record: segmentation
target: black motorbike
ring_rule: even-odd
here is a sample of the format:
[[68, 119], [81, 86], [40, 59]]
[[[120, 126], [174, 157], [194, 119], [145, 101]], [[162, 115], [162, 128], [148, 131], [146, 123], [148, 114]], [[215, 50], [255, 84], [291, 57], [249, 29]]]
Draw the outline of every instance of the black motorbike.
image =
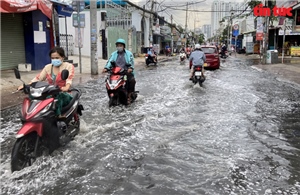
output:
[[200, 87], [202, 87], [202, 83], [205, 81], [205, 77], [202, 76], [202, 67], [200, 66], [195, 66], [194, 69], [192, 80], [193, 83], [195, 84], [199, 83]]
[[157, 65], [157, 61], [154, 61], [154, 59], [151, 55], [147, 54], [145, 56], [145, 62], [148, 67], [151, 63], [152, 64]]

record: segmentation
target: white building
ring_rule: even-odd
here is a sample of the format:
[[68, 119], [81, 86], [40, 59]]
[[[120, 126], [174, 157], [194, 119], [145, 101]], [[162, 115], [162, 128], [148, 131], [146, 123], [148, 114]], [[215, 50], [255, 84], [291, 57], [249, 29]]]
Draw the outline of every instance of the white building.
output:
[[223, 19], [229, 18], [231, 14], [231, 10], [233, 10], [234, 16], [238, 16], [245, 8], [246, 5], [245, 2], [240, 3], [232, 2], [226, 2], [218, 0], [214, 0], [212, 4], [211, 21], [211, 36], [215, 36], [218, 31], [220, 26], [220, 22]]
[[207, 39], [211, 37], [211, 25], [206, 24], [202, 26], [202, 31], [205, 36], [205, 39]]
[[[114, 41], [118, 38], [117, 36], [118, 32], [108, 33], [108, 28], [111, 27], [117, 28], [120, 33], [126, 31], [128, 34], [134, 28], [136, 32], [136, 42], [132, 42], [129, 35], [126, 39], [128, 42], [127, 49], [131, 50], [132, 47], [137, 47], [137, 53], [141, 53], [141, 47], [149, 47], [149, 35], [150, 23], [149, 18], [150, 18], [148, 13], [144, 13], [140, 10], [136, 10], [131, 12], [130, 21], [123, 21], [120, 19], [107, 19], [107, 23], [105, 23], [104, 18], [101, 18], [101, 13], [103, 12], [107, 13], [107, 11], [102, 9], [101, 11], [97, 9], [97, 37], [98, 35], [97, 45], [98, 57], [103, 59], [105, 55], [110, 55], [111, 51], [114, 47]], [[59, 30], [60, 34], [66, 34], [66, 29], [68, 35], [72, 35], [74, 43], [72, 50], [74, 50], [73, 54], [79, 55], [78, 40], [78, 32], [77, 28], [73, 27], [73, 15], [72, 17], [62, 18], [59, 19]], [[82, 56], [86, 56], [89, 57], [91, 53], [90, 23], [90, 10], [85, 10], [80, 13], [85, 15], [85, 27], [81, 29], [82, 45], [81, 52]], [[103, 45], [105, 38], [107, 41], [107, 45]], [[106, 32], [103, 35], [103, 29]], [[106, 48], [105, 50], [102, 48]]]

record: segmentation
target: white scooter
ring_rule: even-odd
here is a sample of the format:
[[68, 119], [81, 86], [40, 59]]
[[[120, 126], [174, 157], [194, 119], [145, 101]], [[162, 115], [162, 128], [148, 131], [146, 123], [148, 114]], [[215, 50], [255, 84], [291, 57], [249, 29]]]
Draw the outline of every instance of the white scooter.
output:
[[186, 57], [186, 54], [183, 52], [181, 52], [179, 56], [180, 58], [180, 64], [183, 65], [185, 61]]

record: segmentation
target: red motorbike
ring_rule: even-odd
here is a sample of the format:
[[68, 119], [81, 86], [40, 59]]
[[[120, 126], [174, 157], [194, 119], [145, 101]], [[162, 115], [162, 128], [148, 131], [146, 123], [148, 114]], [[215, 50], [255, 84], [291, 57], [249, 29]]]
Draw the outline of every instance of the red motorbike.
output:
[[171, 48], [167, 48], [166, 51], [166, 56], [171, 56]]
[[[124, 68], [118, 67], [115, 66], [115, 62], [111, 62], [112, 66], [112, 69], [108, 71], [108, 75], [106, 79], [106, 86], [107, 92], [109, 99], [109, 107], [119, 105], [119, 104], [128, 105], [128, 91], [127, 86], [128, 88], [127, 81], [127, 76], [128, 72]], [[131, 99], [133, 101], [129, 103], [131, 103], [136, 100], [138, 92], [139, 91], [134, 91], [136, 92], [131, 93]], [[130, 65], [129, 63], [126, 67], [127, 67], [131, 66]]]
[[[27, 166], [31, 166], [37, 157], [47, 153], [51, 154], [57, 148], [66, 144], [74, 138], [79, 133], [80, 123], [79, 115], [82, 115], [83, 106], [79, 102], [81, 92], [77, 89], [70, 90], [73, 96], [72, 100], [67, 106], [63, 107], [61, 112], [64, 117], [58, 118], [55, 113], [57, 100], [54, 97], [58, 95], [61, 91], [58, 86], [50, 85], [45, 82], [35, 82], [30, 85], [26, 85], [21, 79], [19, 71], [15, 69], [15, 77], [23, 82], [23, 92], [28, 95], [23, 102], [21, 110], [21, 119], [22, 125], [21, 129], [17, 132], [16, 137], [17, 139], [13, 147], [11, 158], [11, 168], [12, 172], [21, 170]], [[66, 80], [69, 74], [68, 70], [63, 70], [61, 74], [62, 79]]]

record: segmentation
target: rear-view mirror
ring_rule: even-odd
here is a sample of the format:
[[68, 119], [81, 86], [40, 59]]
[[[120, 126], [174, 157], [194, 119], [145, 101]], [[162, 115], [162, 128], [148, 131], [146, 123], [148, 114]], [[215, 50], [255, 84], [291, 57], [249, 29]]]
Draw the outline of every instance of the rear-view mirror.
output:
[[66, 69], [65, 69], [61, 72], [61, 76], [62, 80], [66, 80], [69, 76], [69, 71]]
[[15, 76], [17, 79], [21, 79], [20, 72], [19, 73], [18, 69], [14, 69]]

